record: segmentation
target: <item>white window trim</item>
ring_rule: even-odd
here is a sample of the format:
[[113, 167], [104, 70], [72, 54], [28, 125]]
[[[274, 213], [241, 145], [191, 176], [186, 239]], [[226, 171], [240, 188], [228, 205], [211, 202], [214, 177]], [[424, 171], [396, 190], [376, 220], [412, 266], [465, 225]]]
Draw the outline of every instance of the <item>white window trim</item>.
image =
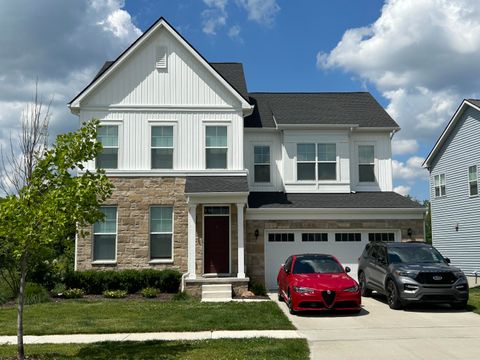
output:
[[[446, 197], [446, 174], [444, 173], [440, 173], [433, 176], [434, 181], [433, 182], [433, 192], [434, 198], [439, 198]], [[442, 188], [441, 178], [442, 174], [444, 177], [444, 185], [445, 191], [442, 195], [441, 187]], [[437, 197], [436, 192], [436, 186], [437, 188], [436, 181], [436, 180], [437, 176], [439, 180], [438, 184], [439, 190], [439, 194]]]
[[[480, 189], [478, 187], [479, 183], [478, 166], [476, 165], [472, 165], [468, 167], [467, 171], [467, 175], [468, 187], [469, 197], [478, 197], [479, 195], [479, 191]], [[471, 189], [470, 185], [474, 182], [478, 183], [477, 184], [477, 194], [472, 195], [471, 193]], [[476, 180], [470, 180], [470, 169], [471, 167], [475, 167], [476, 176]]]
[[[378, 184], [378, 169], [377, 146], [376, 142], [355, 142], [356, 165], [356, 169], [355, 173], [356, 175], [356, 186], [369, 186]], [[360, 163], [359, 150], [359, 146], [374, 146], [374, 159], [373, 163]], [[371, 182], [360, 181], [360, 165], [371, 165], [374, 164], [374, 171], [375, 181]]]
[[[118, 126], [117, 136], [118, 135], [117, 143], [117, 147], [109, 146], [104, 146], [104, 148], [117, 148], [117, 168], [104, 169], [108, 173], [109, 170], [113, 170], [113, 171], [121, 169], [123, 164], [123, 120], [117, 119], [113, 120], [103, 119], [100, 122], [99, 126]], [[93, 160], [94, 169], [96, 169], [96, 159]]]
[[[304, 184], [314, 184], [318, 185], [335, 184], [340, 183], [339, 164], [338, 143], [334, 142], [323, 141], [321, 142], [299, 142], [295, 143], [296, 150], [295, 157], [295, 178], [297, 183]], [[336, 152], [335, 160], [336, 168], [336, 178], [328, 180], [318, 180], [318, 163], [333, 163], [333, 161], [320, 161], [318, 154], [318, 144], [335, 144]], [[313, 144], [315, 147], [315, 160], [311, 161], [298, 161], [298, 145], [302, 144]], [[315, 179], [311, 180], [304, 180], [298, 179], [298, 165], [304, 163], [315, 163]]]
[[[162, 172], [172, 172], [178, 168], [177, 163], [177, 150], [176, 150], [178, 142], [177, 141], [177, 128], [178, 122], [174, 120], [148, 120], [148, 128], [149, 132], [148, 137], [148, 144], [149, 150], [147, 155], [148, 167], [151, 170]], [[173, 140], [172, 169], [152, 169], [152, 163], [151, 150], [153, 149], [151, 141], [152, 133], [152, 127], [158, 127], [162, 126], [173, 126]], [[167, 148], [165, 147], [155, 147], [156, 148]]]
[[[92, 227], [92, 236], [91, 257], [92, 261], [91, 262], [92, 265], [108, 265], [117, 264], [118, 237], [118, 213], [119, 213], [117, 205], [103, 205], [105, 206], [101, 206], [101, 208], [116, 208], [116, 232], [114, 233], [96, 233], [94, 230], [94, 224]], [[110, 260], [94, 260], [95, 235], [112, 235], [114, 234], [115, 236], [115, 258]]]
[[[268, 142], [262, 142], [264, 143], [257, 142], [259, 143], [252, 143], [252, 147], [253, 153], [252, 159], [253, 167], [252, 165], [253, 175], [253, 179], [252, 179], [255, 186], [266, 186], [264, 187], [270, 186], [273, 184], [272, 177], [273, 177], [272, 168], [272, 143]], [[268, 182], [256, 182], [255, 179], [255, 166], [257, 165], [269, 165], [269, 177], [270, 181]], [[256, 163], [255, 160], [255, 147], [268, 147], [269, 149], [269, 162], [268, 164], [264, 163]]]
[[[174, 205], [168, 204], [158, 204], [149, 206], [149, 242], [148, 244], [149, 248], [149, 252], [148, 256], [149, 260], [149, 264], [169, 264], [174, 263], [174, 229], [175, 209]], [[172, 228], [171, 232], [150, 232], [151, 226], [151, 209], [156, 207], [165, 207], [172, 208]], [[172, 256], [168, 259], [151, 259], [151, 234], [157, 235], [158, 234], [171, 234], [171, 252]]]
[[[205, 120], [204, 118], [203, 123], [202, 136], [203, 158], [203, 168], [207, 171], [218, 171], [227, 170], [231, 168], [232, 159], [230, 159], [232, 151], [231, 150], [232, 143], [231, 138], [231, 120]], [[206, 129], [211, 126], [226, 127], [227, 131], [227, 147], [213, 147], [211, 146], [207, 147], [206, 142]], [[227, 149], [226, 160], [226, 168], [213, 168], [211, 169], [207, 168], [207, 159], [206, 150], [215, 148], [222, 149]]]

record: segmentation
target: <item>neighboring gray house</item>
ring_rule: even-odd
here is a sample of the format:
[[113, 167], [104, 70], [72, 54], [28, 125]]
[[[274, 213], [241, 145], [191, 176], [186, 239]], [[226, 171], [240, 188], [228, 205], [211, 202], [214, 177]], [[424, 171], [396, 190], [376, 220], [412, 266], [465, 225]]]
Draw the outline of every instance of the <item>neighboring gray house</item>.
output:
[[430, 191], [432, 214], [432, 230], [433, 244], [442, 254], [450, 259], [453, 265], [460, 267], [466, 274], [473, 275], [476, 271], [480, 276], [480, 202], [478, 182], [480, 169], [480, 100], [469, 99], [463, 101], [448, 124], [425, 161], [424, 166], [430, 171]]

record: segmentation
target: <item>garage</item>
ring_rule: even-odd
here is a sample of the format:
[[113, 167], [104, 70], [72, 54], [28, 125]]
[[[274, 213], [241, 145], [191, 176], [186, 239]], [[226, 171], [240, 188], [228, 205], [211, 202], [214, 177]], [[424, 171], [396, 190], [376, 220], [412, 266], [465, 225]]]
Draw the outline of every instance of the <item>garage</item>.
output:
[[267, 289], [277, 289], [276, 278], [280, 267], [285, 261], [287, 257], [294, 254], [309, 253], [321, 253], [334, 255], [341, 262], [344, 267], [349, 266], [352, 270], [351, 275], [356, 279], [358, 263], [358, 258], [361, 254], [366, 244], [372, 241], [400, 241], [401, 235], [400, 230], [353, 230], [314, 230], [310, 229], [306, 230], [277, 229], [265, 231], [265, 282]]

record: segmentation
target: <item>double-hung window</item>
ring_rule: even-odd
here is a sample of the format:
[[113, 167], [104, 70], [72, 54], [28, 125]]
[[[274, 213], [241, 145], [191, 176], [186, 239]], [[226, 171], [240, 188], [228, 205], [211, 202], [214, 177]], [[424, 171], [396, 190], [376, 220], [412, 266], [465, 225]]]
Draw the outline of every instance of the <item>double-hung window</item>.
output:
[[206, 126], [206, 169], [227, 169], [227, 155], [228, 151], [227, 132], [227, 126]]
[[101, 142], [103, 146], [103, 150], [97, 155], [96, 160], [96, 168], [111, 169], [118, 169], [118, 125], [101, 125], [97, 131], [97, 140]]
[[359, 182], [375, 182], [375, 172], [374, 153], [375, 153], [374, 149], [374, 145], [358, 145], [359, 167]]
[[316, 180], [316, 144], [297, 144], [297, 180]]
[[173, 208], [170, 206], [152, 206], [150, 209], [150, 260], [171, 260], [172, 256], [173, 242], [172, 243], [173, 231]]
[[317, 144], [318, 152], [318, 180], [336, 180], [336, 144]]
[[100, 208], [100, 210], [105, 216], [103, 221], [99, 221], [94, 224], [93, 251], [93, 261], [115, 261], [116, 257], [117, 220], [117, 207], [113, 206], [105, 206]]
[[445, 174], [434, 175], [434, 183], [435, 197], [439, 197], [447, 195], [446, 194], [446, 185]]
[[270, 183], [270, 146], [254, 146], [254, 183]]
[[474, 196], [478, 195], [478, 181], [477, 166], [475, 165], [469, 167], [469, 192], [470, 196]]
[[173, 126], [151, 126], [151, 169], [173, 169], [173, 153], [174, 149], [173, 138]]

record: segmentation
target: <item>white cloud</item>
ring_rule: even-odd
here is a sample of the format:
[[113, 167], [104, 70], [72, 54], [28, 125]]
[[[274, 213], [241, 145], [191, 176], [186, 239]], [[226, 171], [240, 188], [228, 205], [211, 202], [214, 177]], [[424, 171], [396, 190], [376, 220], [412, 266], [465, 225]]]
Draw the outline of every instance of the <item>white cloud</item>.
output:
[[401, 185], [394, 188], [393, 191], [399, 194], [404, 196], [409, 195], [410, 191], [411, 191], [411, 187], [407, 186], [406, 186]]
[[419, 148], [418, 142], [415, 140], [408, 140], [404, 139], [396, 140], [394, 139], [392, 142], [392, 151], [394, 155], [396, 155], [411, 154], [417, 152]]
[[415, 156], [411, 156], [406, 162], [402, 162], [397, 160], [392, 160], [393, 178], [396, 180], [403, 180], [412, 185], [415, 181], [428, 179], [428, 171], [421, 166], [425, 159], [423, 157]]
[[257, 22], [257, 23], [269, 26], [273, 24], [275, 17], [280, 10], [280, 6], [277, 4], [276, 0], [237, 0], [237, 3], [246, 10], [248, 15], [248, 19]]
[[228, 32], [228, 36], [233, 39], [236, 39], [241, 40], [240, 34], [241, 30], [240, 26], [236, 25], [235, 25], [231, 27]]
[[203, 0], [205, 4], [209, 7], [202, 12], [203, 24], [203, 32], [209, 35], [216, 35], [217, 28], [225, 26], [228, 16], [228, 14], [226, 10], [227, 0]]

